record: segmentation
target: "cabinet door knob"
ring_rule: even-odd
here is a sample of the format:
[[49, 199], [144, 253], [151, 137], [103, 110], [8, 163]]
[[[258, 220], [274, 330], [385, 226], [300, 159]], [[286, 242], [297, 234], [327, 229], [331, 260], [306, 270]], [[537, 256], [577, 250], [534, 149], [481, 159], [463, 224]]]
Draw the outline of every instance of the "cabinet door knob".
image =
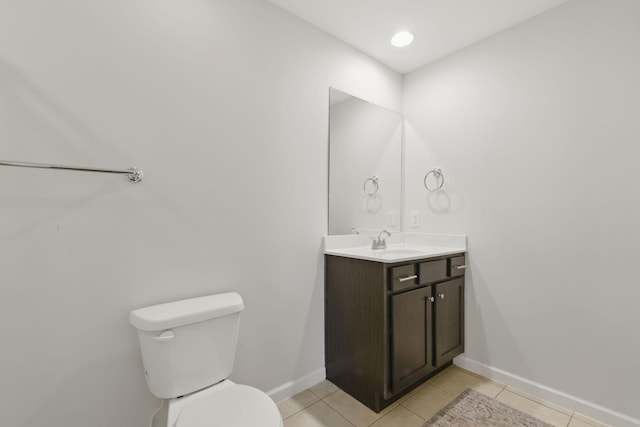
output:
[[429, 297], [427, 298], [429, 302], [433, 303], [435, 300], [435, 298], [433, 297]]
[[408, 276], [401, 278], [398, 279], [399, 282], [403, 282], [416, 279], [419, 276], [415, 275], [411, 275], [409, 276]]
[[440, 293], [439, 295], [438, 293], [438, 297], [441, 299], [445, 299], [445, 295], [444, 293]]

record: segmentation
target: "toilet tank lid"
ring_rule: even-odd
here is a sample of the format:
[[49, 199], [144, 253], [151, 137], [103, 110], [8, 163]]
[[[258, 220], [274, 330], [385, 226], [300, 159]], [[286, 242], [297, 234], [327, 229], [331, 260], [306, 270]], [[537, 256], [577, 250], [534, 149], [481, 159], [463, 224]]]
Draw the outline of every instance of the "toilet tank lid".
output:
[[227, 315], [238, 312], [244, 309], [244, 304], [241, 296], [234, 292], [230, 292], [164, 303], [134, 310], [130, 313], [129, 323], [140, 331], [158, 331], [178, 327]]

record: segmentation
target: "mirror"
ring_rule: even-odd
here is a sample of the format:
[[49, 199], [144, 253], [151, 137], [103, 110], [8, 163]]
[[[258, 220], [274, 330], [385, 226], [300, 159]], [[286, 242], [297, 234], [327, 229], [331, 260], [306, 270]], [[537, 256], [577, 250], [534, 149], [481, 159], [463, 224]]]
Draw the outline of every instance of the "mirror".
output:
[[361, 233], [369, 232], [378, 233], [384, 229], [391, 231], [400, 231], [402, 218], [401, 209], [402, 204], [401, 195], [401, 166], [403, 123], [401, 114], [330, 87], [329, 130], [329, 216], [328, 235], [348, 234], [357, 231]]

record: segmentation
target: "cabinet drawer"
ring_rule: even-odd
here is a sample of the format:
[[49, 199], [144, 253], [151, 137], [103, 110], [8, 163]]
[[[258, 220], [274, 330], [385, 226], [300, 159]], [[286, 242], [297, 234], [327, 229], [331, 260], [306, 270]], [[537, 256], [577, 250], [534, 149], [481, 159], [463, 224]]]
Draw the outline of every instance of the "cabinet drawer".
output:
[[466, 264], [466, 260], [464, 255], [453, 257], [449, 259], [449, 277], [454, 277], [461, 276], [465, 274]]
[[408, 265], [391, 268], [390, 279], [390, 290], [394, 292], [409, 288], [413, 286], [417, 283], [417, 276], [415, 273], [415, 264], [410, 264], [412, 265]]
[[419, 283], [422, 284], [429, 283], [445, 279], [447, 278], [447, 260], [443, 259], [441, 260], [437, 260], [425, 262], [419, 264]]

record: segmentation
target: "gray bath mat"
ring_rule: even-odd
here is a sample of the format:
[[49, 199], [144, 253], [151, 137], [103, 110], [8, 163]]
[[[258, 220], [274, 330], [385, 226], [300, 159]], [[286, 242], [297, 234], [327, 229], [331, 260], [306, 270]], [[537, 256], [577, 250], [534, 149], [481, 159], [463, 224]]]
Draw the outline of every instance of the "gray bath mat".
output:
[[422, 426], [425, 427], [552, 427], [551, 425], [502, 403], [483, 394], [467, 388], [451, 402], [437, 413]]

